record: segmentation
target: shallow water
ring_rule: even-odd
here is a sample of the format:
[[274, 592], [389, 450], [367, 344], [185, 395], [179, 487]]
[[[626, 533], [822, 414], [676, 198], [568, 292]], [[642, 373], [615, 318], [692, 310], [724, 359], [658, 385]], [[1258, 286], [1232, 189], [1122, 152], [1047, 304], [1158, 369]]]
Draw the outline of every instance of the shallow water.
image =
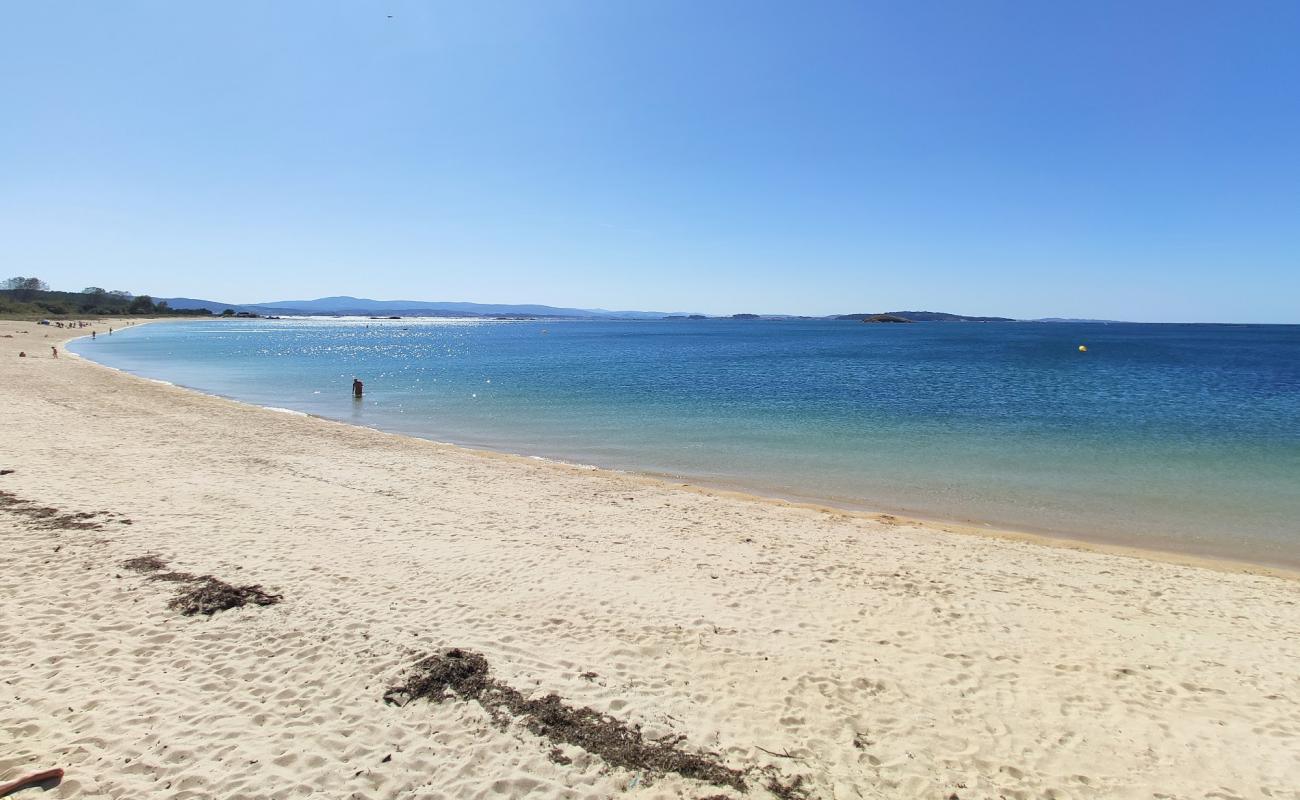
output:
[[[143, 326], [72, 344], [73, 351], [113, 367], [232, 398], [450, 442], [645, 472], [845, 505], [1290, 566], [1300, 565], [1300, 326], [1038, 324], [1034, 323], [873, 325], [822, 321], [643, 321], [287, 320], [219, 320]], [[349, 389], [354, 374], [366, 382], [365, 400], [354, 403]]]

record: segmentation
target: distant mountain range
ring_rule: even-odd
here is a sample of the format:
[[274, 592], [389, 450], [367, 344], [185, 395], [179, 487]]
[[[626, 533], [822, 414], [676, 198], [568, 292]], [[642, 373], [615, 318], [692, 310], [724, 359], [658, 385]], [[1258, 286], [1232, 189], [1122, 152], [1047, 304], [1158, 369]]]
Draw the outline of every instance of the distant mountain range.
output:
[[515, 316], [567, 318], [656, 319], [675, 314], [684, 315], [688, 312], [620, 311], [555, 307], [535, 304], [489, 304], [443, 301], [378, 300], [345, 296], [337, 296], [306, 300], [279, 301], [251, 304], [234, 304], [191, 298], [167, 298], [169, 305], [177, 309], [206, 309], [217, 315], [226, 309], [263, 315], [295, 316], [308, 315], [343, 316], [380, 316], [478, 317]]
[[[235, 304], [192, 298], [165, 298], [171, 308], [179, 310], [205, 309], [217, 315], [226, 310], [268, 316], [306, 316], [463, 317], [528, 317], [582, 319], [620, 319], [707, 318], [703, 315], [688, 312], [622, 311], [557, 307], [535, 304], [494, 304], [442, 301], [378, 300], [345, 296], [336, 296], [307, 300], [293, 300], [248, 304]], [[853, 320], [876, 317], [898, 317], [910, 321], [1009, 322], [1014, 320], [1002, 317], [971, 316], [931, 311], [889, 311], [827, 316], [820, 319]], [[800, 318], [782, 315], [734, 314], [731, 319], [779, 319]]]

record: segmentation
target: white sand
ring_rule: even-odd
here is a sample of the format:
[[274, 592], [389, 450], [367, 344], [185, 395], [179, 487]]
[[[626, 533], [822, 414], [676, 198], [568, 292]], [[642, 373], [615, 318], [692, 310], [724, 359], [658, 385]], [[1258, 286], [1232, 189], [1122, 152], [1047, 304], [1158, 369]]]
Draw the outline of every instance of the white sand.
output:
[[[44, 530], [31, 518], [0, 507], [0, 782], [55, 765], [68, 771], [63, 785], [43, 796], [136, 798], [735, 797], [739, 793], [670, 775], [652, 782], [569, 747], [572, 765], [552, 763], [549, 744], [517, 724], [499, 731], [473, 701], [385, 706], [381, 695], [418, 656], [453, 645], [483, 652], [500, 679], [642, 724], [648, 736], [682, 735], [684, 748], [715, 751], [736, 769], [775, 765], [787, 776], [806, 775], [813, 798], [1300, 798], [1300, 583], [1292, 576], [1224, 570], [940, 530], [717, 493], [679, 490], [652, 480], [473, 452], [203, 396], [48, 352], [64, 331], [0, 321], [0, 377], [4, 416], [0, 490], [65, 513], [115, 511], [134, 524], [106, 520], [102, 530]], [[118, 565], [154, 553], [178, 569], [282, 591], [284, 603], [188, 618], [166, 608], [174, 586], [145, 580]], [[753, 780], [749, 797], [771, 796]]]

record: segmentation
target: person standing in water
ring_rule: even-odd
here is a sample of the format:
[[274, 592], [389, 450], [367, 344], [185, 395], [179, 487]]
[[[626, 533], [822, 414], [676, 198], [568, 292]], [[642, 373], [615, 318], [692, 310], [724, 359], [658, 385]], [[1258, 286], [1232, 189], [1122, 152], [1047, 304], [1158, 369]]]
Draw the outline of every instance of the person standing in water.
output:
[[354, 399], [361, 399], [363, 395], [364, 383], [358, 379], [354, 377], [352, 388]]

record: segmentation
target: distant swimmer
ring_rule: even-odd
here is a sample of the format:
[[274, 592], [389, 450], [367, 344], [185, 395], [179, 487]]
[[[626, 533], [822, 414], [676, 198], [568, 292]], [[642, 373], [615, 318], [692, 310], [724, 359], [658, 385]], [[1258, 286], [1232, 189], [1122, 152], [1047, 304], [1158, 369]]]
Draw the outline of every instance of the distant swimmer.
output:
[[355, 399], [360, 399], [363, 395], [364, 385], [362, 381], [354, 377], [352, 385], [353, 395]]

